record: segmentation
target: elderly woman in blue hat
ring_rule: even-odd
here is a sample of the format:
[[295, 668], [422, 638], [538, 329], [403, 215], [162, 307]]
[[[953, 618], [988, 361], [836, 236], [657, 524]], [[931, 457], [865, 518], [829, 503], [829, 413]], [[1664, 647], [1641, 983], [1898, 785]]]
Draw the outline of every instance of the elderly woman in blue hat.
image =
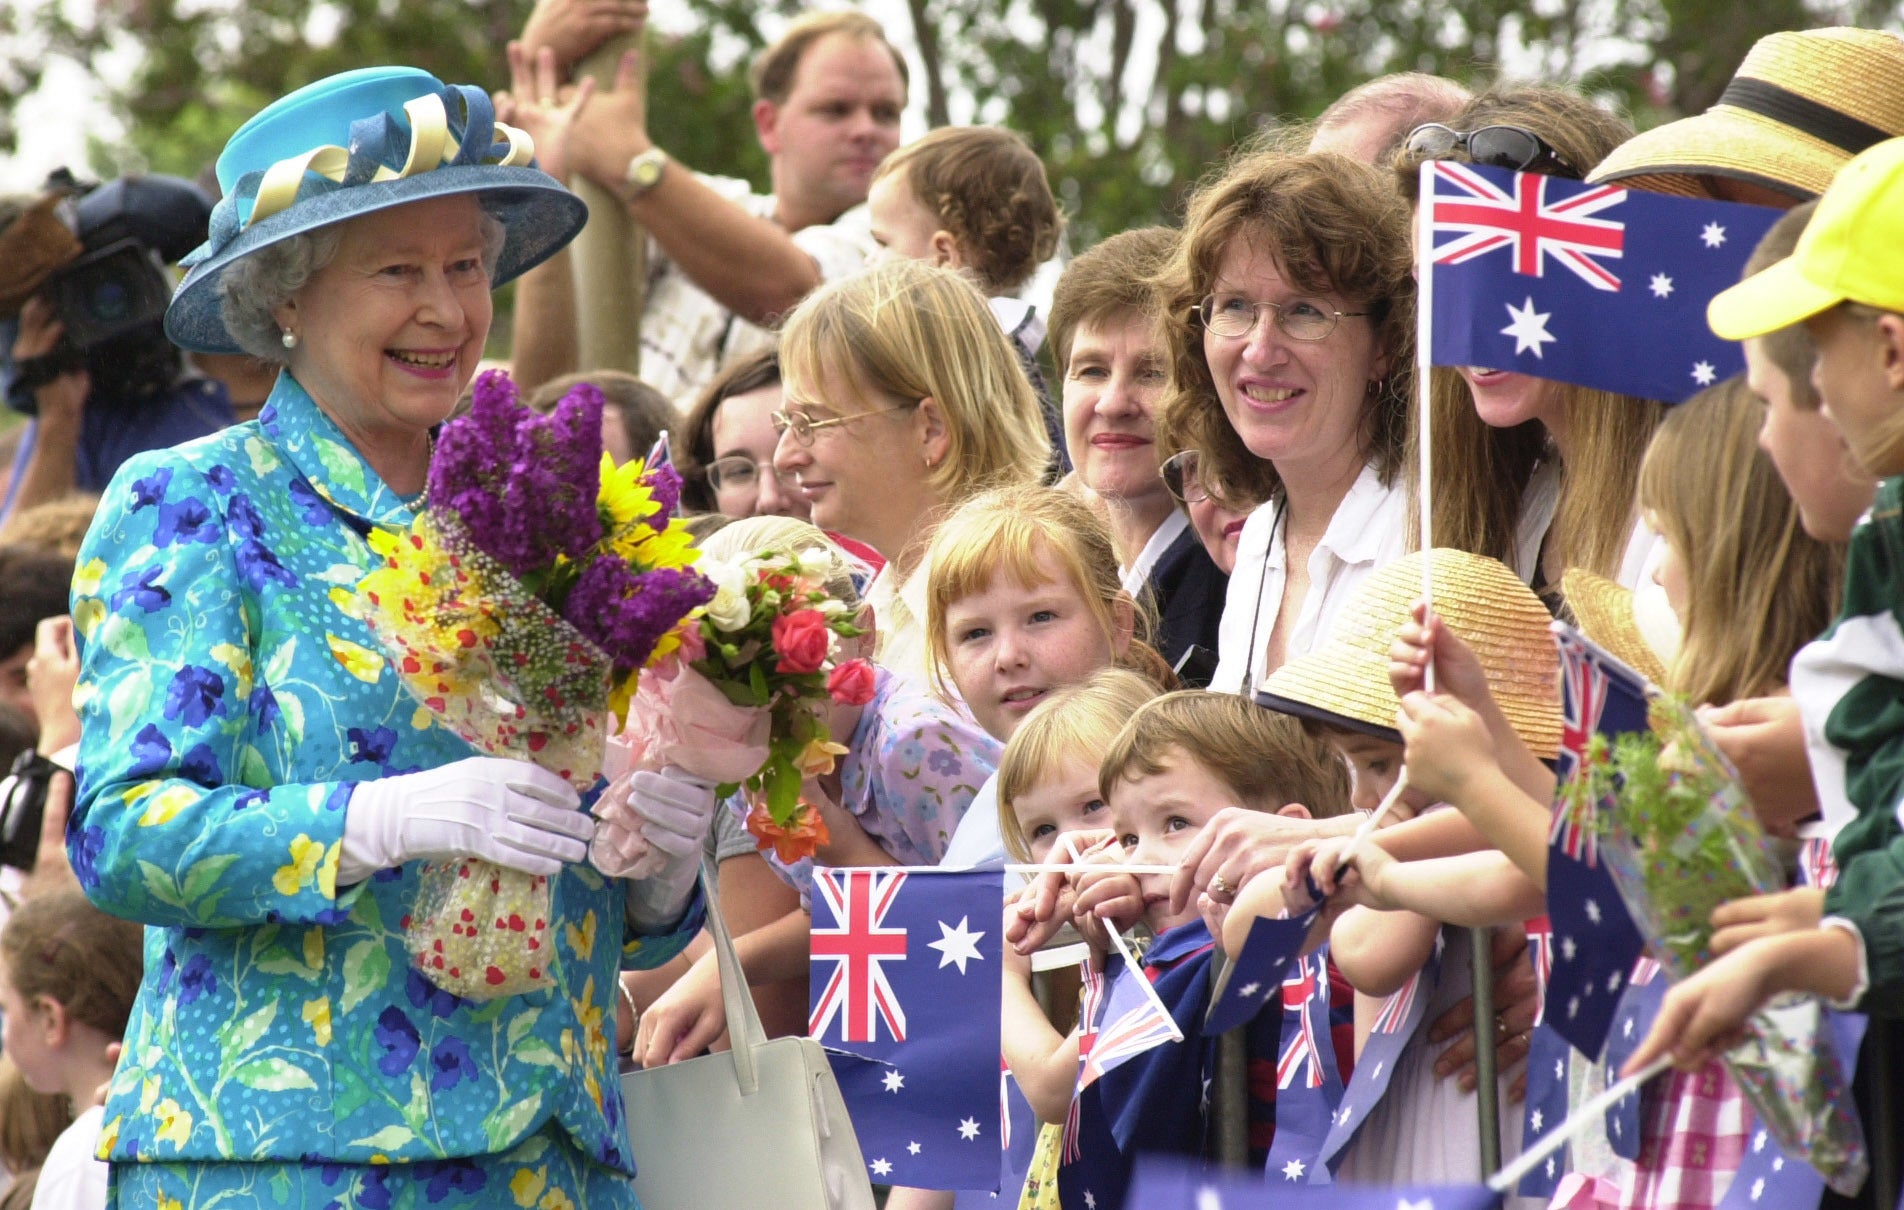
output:
[[[583, 862], [593, 824], [563, 780], [525, 763], [480, 757], [406, 697], [344, 591], [372, 565], [366, 534], [407, 524], [425, 481], [434, 427], [451, 414], [489, 335], [492, 289], [560, 249], [586, 220], [583, 204], [534, 166], [528, 137], [497, 122], [487, 95], [410, 69], [378, 68], [332, 77], [278, 100], [235, 133], [217, 165], [226, 196], [167, 316], [167, 333], [186, 349], [255, 354], [285, 367], [258, 420], [128, 462], [111, 484], [80, 557], [72, 604], [82, 634], [80, 791], [67, 836], [73, 868], [101, 908], [148, 925], [145, 977], [103, 1116], [115, 1205], [142, 1207], [635, 1206], [611, 1044], [618, 966], [653, 967], [676, 952], [700, 922], [689, 880], [659, 887], [604, 878]], [[552, 878], [555, 987], [478, 1005], [435, 987], [410, 968], [403, 930], [422, 859], [468, 854]]]

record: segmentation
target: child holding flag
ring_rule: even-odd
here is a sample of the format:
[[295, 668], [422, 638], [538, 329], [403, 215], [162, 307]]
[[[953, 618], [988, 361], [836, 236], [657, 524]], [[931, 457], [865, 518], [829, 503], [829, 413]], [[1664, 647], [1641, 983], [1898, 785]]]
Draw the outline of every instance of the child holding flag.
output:
[[1723, 1049], [1754, 1010], [1781, 991], [1809, 992], [1878, 1015], [1895, 1015], [1904, 981], [1904, 833], [1895, 808], [1904, 789], [1904, 665], [1895, 654], [1904, 644], [1904, 564], [1904, 479], [1904, 396], [1904, 138], [1874, 145], [1847, 164], [1824, 196], [1792, 256], [1715, 298], [1708, 313], [1715, 332], [1732, 339], [1754, 338], [1803, 322], [1818, 347], [1812, 381], [1855, 456], [1873, 475], [1884, 476], [1871, 512], [1850, 539], [1843, 609], [1825, 641], [1859, 638], [1869, 674], [1848, 687], [1825, 721], [1824, 739], [1845, 756], [1845, 791], [1857, 813], [1833, 842], [1841, 877], [1824, 895], [1764, 897], [1723, 906], [1720, 911], [1753, 915], [1714, 939], [1729, 952], [1670, 992], [1651, 1033], [1627, 1064], [1635, 1070], [1670, 1050], [1680, 1067], [1697, 1066]]

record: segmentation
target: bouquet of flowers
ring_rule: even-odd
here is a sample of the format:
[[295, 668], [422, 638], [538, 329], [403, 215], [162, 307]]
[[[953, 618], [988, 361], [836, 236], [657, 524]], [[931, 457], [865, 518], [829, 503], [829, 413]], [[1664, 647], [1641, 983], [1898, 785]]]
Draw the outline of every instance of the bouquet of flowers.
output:
[[[1732, 768], [1683, 703], [1667, 697], [1653, 703], [1651, 731], [1622, 734], [1611, 744], [1596, 735], [1581, 768], [1564, 787], [1562, 808], [1593, 827], [1599, 848], [1634, 920], [1672, 976], [1682, 978], [1712, 961], [1710, 912], [1723, 901], [1783, 890], [1783, 873]], [[1815, 997], [1791, 997], [1768, 1006], [1746, 1023], [1747, 1040], [1724, 1056], [1728, 1068], [1763, 1123], [1789, 1155], [1805, 1159], [1841, 1192], [1852, 1193], [1862, 1183], [1868, 1164], [1861, 1131], [1823, 1007]]]
[[846, 604], [828, 594], [825, 579], [833, 560], [825, 551], [815, 549], [797, 552], [763, 551], [735, 567], [704, 559], [700, 569], [716, 586], [711, 600], [684, 626], [679, 656], [642, 685], [633, 702], [627, 731], [621, 739], [639, 767], [673, 764], [718, 783], [716, 793], [726, 796], [745, 788], [753, 805], [746, 824], [763, 850], [771, 847], [784, 863], [811, 856], [828, 835], [817, 809], [802, 799], [802, 781], [829, 773], [847, 749], [831, 740], [828, 705], [864, 705], [874, 695], [875, 671], [865, 659], [838, 660], [838, 640], [861, 635]]
[[[600, 776], [611, 710], [619, 716], [633, 696], [642, 670], [678, 647], [682, 619], [713, 596], [714, 586], [691, 568], [699, 553], [675, 512], [680, 481], [670, 467], [615, 466], [601, 447], [602, 394], [579, 385], [546, 417], [522, 405], [508, 376], [492, 371], [479, 378], [470, 412], [443, 425], [431, 459], [425, 504], [407, 531], [373, 531], [368, 542], [383, 561], [358, 583], [354, 600], [405, 687], [439, 721], [485, 754], [534, 762], [586, 791]], [[441, 987], [472, 999], [489, 999], [545, 985], [550, 892], [546, 880], [472, 859], [426, 864], [413, 913], [404, 921], [416, 965]]]

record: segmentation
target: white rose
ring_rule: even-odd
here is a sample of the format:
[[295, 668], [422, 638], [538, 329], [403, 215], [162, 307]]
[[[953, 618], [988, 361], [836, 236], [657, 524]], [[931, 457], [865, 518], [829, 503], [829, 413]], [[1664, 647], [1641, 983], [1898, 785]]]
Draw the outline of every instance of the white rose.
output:
[[705, 615], [722, 631], [736, 631], [745, 626], [751, 617], [752, 609], [745, 592], [746, 576], [744, 570], [704, 558], [696, 568], [716, 585], [716, 593], [705, 608]]
[[813, 546], [797, 554], [793, 561], [801, 574], [823, 579], [829, 574], [833, 566], [833, 558], [823, 547]]

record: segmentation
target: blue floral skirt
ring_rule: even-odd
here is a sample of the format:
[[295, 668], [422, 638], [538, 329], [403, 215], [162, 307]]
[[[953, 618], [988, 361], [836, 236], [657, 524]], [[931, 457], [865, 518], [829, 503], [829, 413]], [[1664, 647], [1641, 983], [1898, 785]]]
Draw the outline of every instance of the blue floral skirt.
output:
[[279, 1210], [408, 1210], [435, 1207], [444, 1210], [486, 1210], [515, 1207], [527, 1210], [640, 1210], [632, 1179], [585, 1156], [559, 1128], [552, 1124], [503, 1154], [471, 1158], [384, 1165], [329, 1164], [319, 1160], [282, 1163], [208, 1162], [112, 1163], [108, 1206], [130, 1210], [211, 1210], [215, 1207]]

